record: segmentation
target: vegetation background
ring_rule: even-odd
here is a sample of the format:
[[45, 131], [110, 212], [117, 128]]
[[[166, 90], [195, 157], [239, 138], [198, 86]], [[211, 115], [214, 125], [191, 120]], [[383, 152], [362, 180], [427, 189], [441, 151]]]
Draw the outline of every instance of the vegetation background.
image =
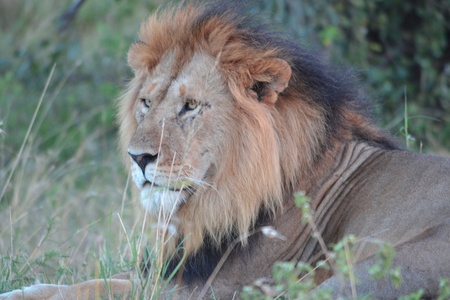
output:
[[[0, 0], [0, 288], [1, 292], [39, 282], [63, 283], [68, 284], [103, 274], [111, 274], [128, 268], [136, 258], [131, 246], [133, 233], [147, 231], [141, 229], [143, 215], [139, 205], [129, 196], [127, 175], [116, 150], [115, 100], [132, 74], [126, 63], [126, 51], [135, 38], [140, 24], [164, 0], [85, 0], [70, 20], [70, 6], [79, 1], [65, 0]], [[322, 51], [325, 57], [336, 64], [352, 67], [358, 72], [362, 84], [377, 103], [376, 111], [380, 124], [417, 151], [450, 156], [450, 0], [373, 1], [353, 0], [324, 1], [304, 0], [259, 0], [252, 3], [252, 10], [263, 15], [280, 29], [307, 46]], [[41, 106], [39, 101], [46, 90]], [[48, 88], [45, 83], [51, 77]]]

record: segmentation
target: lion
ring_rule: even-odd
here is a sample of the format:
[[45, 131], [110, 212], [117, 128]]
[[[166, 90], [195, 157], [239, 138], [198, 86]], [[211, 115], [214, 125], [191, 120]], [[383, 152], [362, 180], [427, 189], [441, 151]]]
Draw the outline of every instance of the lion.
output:
[[[350, 233], [363, 240], [369, 238], [392, 244], [397, 252], [393, 265], [400, 266], [404, 281], [398, 288], [386, 281], [373, 281], [366, 270], [373, 263], [377, 247], [368, 245], [361, 249], [354, 270], [357, 279], [357, 294], [389, 299], [424, 289], [424, 297], [436, 297], [440, 277], [450, 277], [450, 158], [413, 153], [402, 148], [395, 139], [374, 124], [370, 100], [355, 86], [352, 74], [336, 71], [320, 57], [261, 24], [237, 3], [219, 2], [181, 4], [152, 16], [142, 24], [138, 40], [129, 47], [128, 62], [135, 74], [119, 103], [118, 113], [120, 144], [138, 190], [143, 207], [155, 222], [165, 222], [174, 229], [171, 235], [164, 231], [155, 238], [164, 238], [164, 252], [173, 257], [167, 272], [182, 264], [178, 274], [169, 282], [168, 291], [177, 285], [180, 299], [210, 297], [212, 290], [216, 298], [231, 299], [246, 285], [250, 285], [260, 277], [269, 277], [276, 261], [316, 262], [323, 254], [310, 226], [301, 222], [303, 212], [295, 205], [294, 194], [301, 190], [310, 198], [317, 229], [326, 244], [335, 243]], [[73, 299], [78, 295], [89, 295], [92, 299], [95, 284], [98, 294], [107, 296], [105, 282], [116, 295], [128, 293], [133, 285], [128, 279], [115, 278], [108, 280], [94, 280], [71, 286], [39, 285], [2, 295], [30, 299]], [[334, 274], [322, 272], [315, 279], [320, 288], [331, 288], [335, 297], [345, 288]], [[260, 229], [271, 225], [284, 240], [267, 238]]]

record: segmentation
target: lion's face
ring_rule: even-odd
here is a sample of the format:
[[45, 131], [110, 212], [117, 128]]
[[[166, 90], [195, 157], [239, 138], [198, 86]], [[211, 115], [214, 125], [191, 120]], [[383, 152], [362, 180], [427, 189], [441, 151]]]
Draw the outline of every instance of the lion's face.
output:
[[[120, 102], [119, 115], [121, 144], [130, 161], [133, 178], [140, 191], [142, 204], [152, 216], [169, 220], [176, 214], [176, 226], [179, 238], [190, 236], [183, 244], [187, 253], [194, 253], [202, 244], [206, 235], [218, 242], [231, 233], [243, 236], [247, 234], [262, 210], [273, 212], [281, 206], [284, 189], [288, 189], [297, 176], [297, 171], [291, 171], [293, 166], [310, 159], [312, 151], [306, 150], [300, 155], [295, 151], [286, 151], [298, 141], [290, 139], [281, 140], [287, 129], [282, 126], [287, 111], [286, 106], [294, 98], [284, 95], [284, 101], [279, 101], [291, 78], [291, 68], [286, 60], [278, 58], [276, 51], [249, 46], [249, 42], [238, 35], [232, 24], [215, 17], [196, 22], [196, 11], [178, 11], [173, 15], [169, 14], [148, 19], [142, 26], [138, 41], [130, 46], [127, 59], [135, 74]], [[314, 135], [309, 133], [313, 117], [322, 118], [306, 106], [300, 120], [304, 126], [294, 126], [300, 140], [308, 144]]]
[[167, 215], [176, 211], [178, 207], [189, 200], [190, 196], [199, 190], [213, 184], [218, 165], [217, 159], [224, 146], [225, 135], [234, 129], [226, 127], [226, 119], [232, 119], [235, 113], [235, 109], [213, 58], [204, 54], [194, 55], [178, 74], [175, 79], [171, 78], [170, 70], [174, 67], [174, 54], [170, 52], [163, 57], [158, 65], [150, 71], [143, 71], [136, 76], [140, 82], [134, 105], [134, 116], [137, 128], [128, 146], [131, 162], [131, 168], [134, 181], [141, 192], [141, 202], [152, 215], [157, 215], [161, 212]]

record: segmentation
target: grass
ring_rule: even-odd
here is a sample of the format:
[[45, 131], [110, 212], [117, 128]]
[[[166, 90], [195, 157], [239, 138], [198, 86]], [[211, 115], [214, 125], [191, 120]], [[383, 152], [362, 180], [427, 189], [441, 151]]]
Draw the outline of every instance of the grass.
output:
[[[43, 0], [39, 1], [13, 0], [0, 0], [0, 7], [0, 102], [0, 293], [37, 283], [73, 284], [91, 278], [107, 278], [116, 273], [136, 268], [151, 227], [144, 223], [144, 215], [140, 203], [131, 197], [129, 179], [116, 150], [114, 115], [114, 100], [118, 97], [126, 79], [133, 76], [126, 64], [126, 53], [129, 45], [134, 40], [141, 21], [162, 1], [115, 0], [87, 1], [68, 30], [58, 33], [59, 18], [72, 1]], [[143, 279], [139, 282], [143, 297], [157, 296], [161, 290], [162, 281], [158, 286]], [[160, 252], [156, 249], [157, 254], [148, 258], [157, 263]]]

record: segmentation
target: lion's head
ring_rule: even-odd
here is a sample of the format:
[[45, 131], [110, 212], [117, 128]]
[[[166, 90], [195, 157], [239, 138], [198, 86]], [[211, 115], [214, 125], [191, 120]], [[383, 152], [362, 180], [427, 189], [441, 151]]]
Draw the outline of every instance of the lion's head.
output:
[[389, 144], [361, 112], [367, 108], [365, 102], [343, 82], [349, 78], [339, 78], [322, 68], [321, 63], [303, 49], [272, 33], [263, 26], [253, 24], [251, 18], [241, 16], [237, 8], [218, 3], [190, 5], [170, 9], [145, 21], [141, 28], [138, 41], [131, 45], [127, 59], [135, 74], [127, 92], [121, 100], [119, 114], [121, 145], [130, 158], [133, 179], [140, 190], [142, 203], [152, 216], [176, 219], [175, 225], [181, 238], [189, 236], [185, 244], [186, 253], [195, 253], [201, 246], [206, 236], [218, 243], [231, 234], [243, 236], [250, 230], [261, 212], [273, 213], [281, 209], [287, 195], [294, 190], [309, 188], [302, 185], [305, 178], [316, 176], [320, 162], [317, 157], [324, 157], [337, 140], [354, 139], [369, 139]]

